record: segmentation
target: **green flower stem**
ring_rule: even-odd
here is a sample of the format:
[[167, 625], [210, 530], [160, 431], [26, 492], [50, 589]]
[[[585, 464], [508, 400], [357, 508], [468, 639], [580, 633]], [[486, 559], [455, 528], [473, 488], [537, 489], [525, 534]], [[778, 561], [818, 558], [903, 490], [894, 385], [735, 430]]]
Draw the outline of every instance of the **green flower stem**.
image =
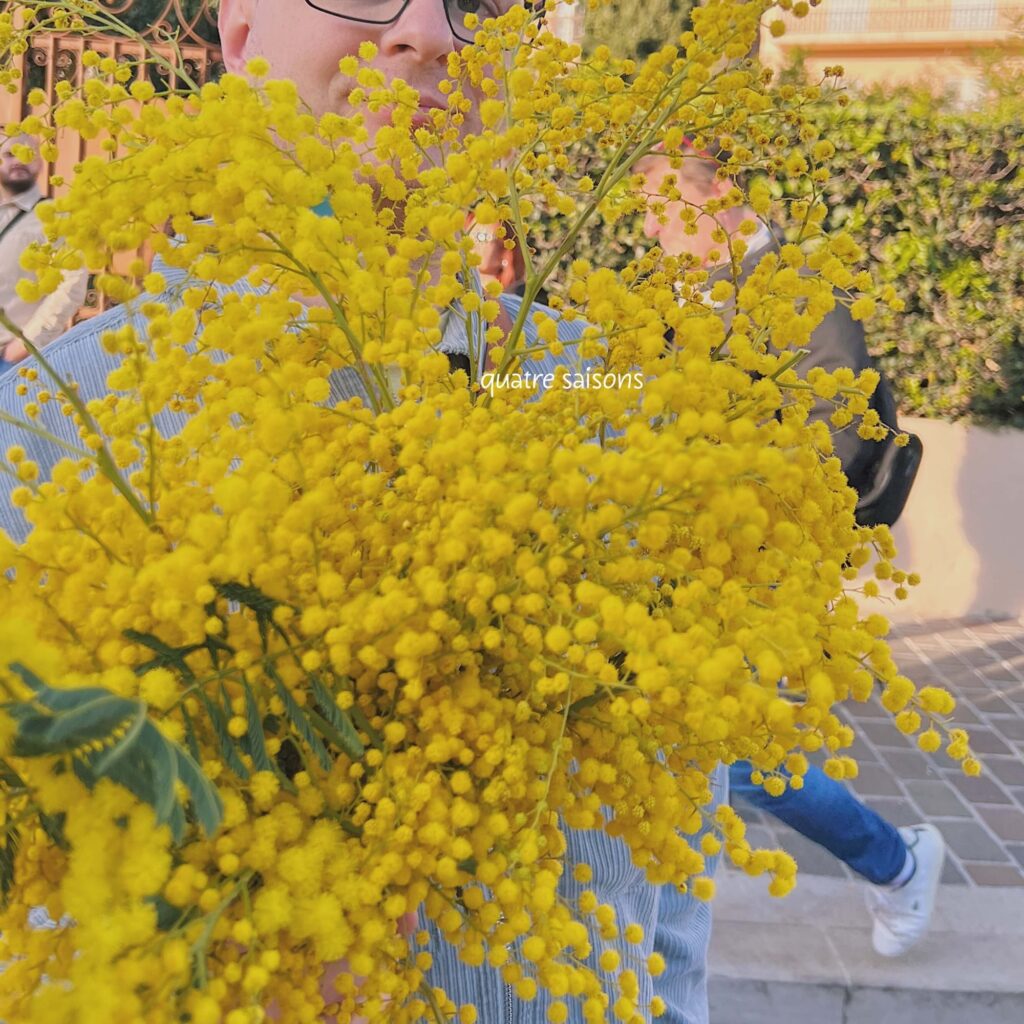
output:
[[243, 891], [247, 889], [254, 876], [254, 871], [246, 871], [213, 911], [207, 915], [203, 930], [191, 947], [191, 954], [195, 961], [195, 976], [199, 987], [203, 987], [207, 984], [206, 957], [208, 947], [216, 924], [225, 911]]
[[[42, 428], [0, 410], [0, 422], [6, 423], [42, 439], [67, 451], [76, 457], [90, 459], [94, 458], [94, 453], [87, 450], [78, 448]], [[17, 477], [14, 472], [4, 467], [5, 471], [10, 475]]]
[[768, 379], [777, 382], [783, 373], [797, 366], [810, 353], [809, 349], [803, 348], [798, 350], [781, 366], [776, 369]]
[[[529, 272], [532, 265], [527, 259], [527, 282], [525, 295], [511, 333], [512, 338], [520, 337], [527, 314], [540, 288], [571, 249], [582, 230], [608, 195], [623, 179], [637, 160], [651, 151], [658, 135], [675, 108], [669, 104], [648, 128], [642, 141], [637, 145], [637, 136], [643, 127], [637, 125], [620, 144], [594, 191], [592, 198], [578, 216], [555, 251], [551, 253], [540, 271], [532, 279]], [[518, 238], [526, 238], [525, 224], [519, 208], [519, 197], [512, 174], [509, 181], [511, 205]], [[665, 86], [648, 113], [648, 117], [669, 98], [673, 90], [685, 79], [684, 68]], [[508, 350], [497, 372], [504, 372], [515, 350]], [[692, 100], [701, 94], [702, 88]]]
[[[282, 241], [272, 234], [267, 233], [281, 254], [285, 256], [302, 276], [312, 283], [334, 317], [336, 325], [341, 329], [350, 345], [355, 359], [354, 369], [359, 374], [375, 413], [379, 413], [383, 410], [374, 400], [374, 386], [370, 378], [364, 375], [364, 364], [362, 356], [362, 347], [341, 306], [327, 287], [319, 274], [304, 265]], [[383, 399], [385, 408], [393, 408], [394, 400], [380, 366], [374, 366], [369, 368], [376, 378], [376, 384]]]
[[[15, 417], [10, 417], [5, 413], [0, 413], [4, 420], [54, 443], [76, 455], [89, 458], [124, 498], [146, 526], [151, 528], [156, 524], [152, 512], [144, 507], [119, 470], [105, 443], [94, 453], [84, 452]], [[83, 424], [102, 441], [102, 433], [74, 388], [64, 381], [44, 356], [39, 348], [0, 309], [0, 324], [23, 343], [74, 410]]]

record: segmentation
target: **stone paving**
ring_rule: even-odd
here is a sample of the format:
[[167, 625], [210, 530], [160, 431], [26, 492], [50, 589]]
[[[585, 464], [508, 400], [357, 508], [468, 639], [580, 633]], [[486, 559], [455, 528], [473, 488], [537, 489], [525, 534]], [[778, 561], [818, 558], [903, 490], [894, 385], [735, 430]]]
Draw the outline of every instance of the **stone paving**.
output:
[[[860, 774], [851, 787], [869, 805], [897, 826], [930, 821], [942, 831], [948, 847], [943, 883], [956, 885], [1024, 887], [1024, 622], [984, 620], [927, 621], [897, 626], [891, 636], [895, 658], [902, 672], [919, 685], [941, 685], [957, 697], [956, 723], [969, 730], [973, 751], [983, 764], [983, 776], [970, 779], [940, 753], [930, 755], [919, 751], [913, 739], [900, 734], [876, 699], [849, 707], [848, 719], [859, 735], [851, 751], [860, 764]], [[801, 871], [813, 876], [855, 877], [846, 866], [819, 847], [767, 815], [738, 804], [748, 823], [750, 840], [757, 846], [782, 846], [795, 856]]]

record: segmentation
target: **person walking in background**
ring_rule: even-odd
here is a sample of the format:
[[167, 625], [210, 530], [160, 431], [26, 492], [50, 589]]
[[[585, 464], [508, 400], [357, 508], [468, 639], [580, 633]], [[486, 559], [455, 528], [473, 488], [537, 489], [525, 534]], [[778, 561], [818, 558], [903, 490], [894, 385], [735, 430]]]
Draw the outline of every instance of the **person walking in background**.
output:
[[[689, 254], [698, 258], [708, 272], [707, 293], [720, 281], [733, 281], [727, 247], [713, 237], [719, 226], [732, 235], [743, 221], [758, 219], [749, 206], [730, 207], [713, 217], [701, 212], [689, 234], [680, 216], [686, 207], [701, 208], [711, 200], [720, 200], [732, 189], [732, 182], [717, 177], [719, 162], [707, 153], [697, 153], [686, 143], [689, 154], [675, 170], [666, 154], [656, 152], [638, 162], [634, 169], [645, 177], [647, 192], [660, 195], [665, 179], [673, 178], [681, 198], [665, 205], [661, 219], [649, 210], [643, 224], [644, 233], [668, 255]], [[893, 436], [898, 432], [896, 403], [885, 377], [880, 379], [869, 405], [890, 432], [883, 442], [859, 438], [855, 423], [838, 429], [828, 421], [835, 407], [829, 399], [817, 397], [809, 419], [826, 421], [832, 433], [833, 454], [840, 460], [849, 484], [858, 494], [857, 521], [862, 525], [893, 525], [901, 515], [919, 466], [922, 446], [915, 436], [904, 449], [893, 444]], [[817, 367], [830, 373], [845, 366], [858, 374], [872, 366], [861, 323], [853, 319], [847, 307], [838, 302], [816, 329], [807, 355], [794, 367], [804, 379]], [[756, 232], [744, 239], [748, 247], [736, 281], [739, 287], [767, 253], [779, 253], [781, 244], [767, 224], [760, 223]], [[733, 310], [722, 309], [722, 319], [728, 331]]]
[[[876, 952], [889, 958], [903, 955], [922, 939], [930, 926], [946, 847], [938, 829], [928, 823], [899, 829], [865, 805], [849, 789], [810, 765], [800, 789], [789, 787], [776, 798], [751, 779], [752, 765], [740, 761], [730, 768], [730, 793], [773, 816], [832, 853], [872, 885], [865, 895], [874, 921], [872, 940]], [[710, 201], [723, 198], [732, 186], [717, 176], [719, 164], [711, 155], [687, 148], [681, 167], [672, 168], [668, 154], [656, 153], [639, 162], [635, 170], [643, 175], [647, 192], [661, 195], [667, 178], [672, 178], [682, 198], [666, 203], [662, 218], [649, 211], [644, 222], [644, 233], [659, 244], [666, 255], [692, 254], [709, 273], [708, 291], [718, 280], [731, 280], [727, 247], [713, 237], [719, 225], [731, 234], [756, 215], [747, 206], [731, 207], [716, 217], [701, 212], [689, 233], [680, 215], [687, 206], [702, 208]], [[896, 462], [903, 450], [891, 443], [860, 439], [853, 427], [837, 430], [830, 424], [834, 448], [849, 482], [863, 499], [858, 505], [858, 522], [893, 524], [904, 506], [920, 460], [920, 446], [911, 449], [912, 461]], [[858, 373], [871, 365], [862, 327], [839, 302], [814, 332], [809, 354], [796, 368], [801, 377], [817, 366], [830, 372], [846, 366]], [[763, 222], [750, 238], [739, 276], [739, 284], [765, 256], [781, 246]], [[896, 405], [886, 381], [881, 379], [871, 402], [882, 422], [896, 431]], [[819, 398], [810, 416], [828, 423], [833, 404]]]
[[[36, 208], [43, 198], [38, 183], [42, 162], [37, 153], [27, 164], [14, 153], [21, 147], [34, 145], [34, 140], [24, 137], [6, 139], [0, 147], [0, 310], [37, 347], [43, 347], [64, 333], [73, 315], [84, 301], [87, 284], [87, 270], [68, 271], [57, 289], [36, 302], [26, 302], [17, 295], [17, 283], [27, 276], [20, 263], [22, 254], [29, 245], [46, 241]], [[0, 325], [0, 374], [29, 355], [23, 340]]]

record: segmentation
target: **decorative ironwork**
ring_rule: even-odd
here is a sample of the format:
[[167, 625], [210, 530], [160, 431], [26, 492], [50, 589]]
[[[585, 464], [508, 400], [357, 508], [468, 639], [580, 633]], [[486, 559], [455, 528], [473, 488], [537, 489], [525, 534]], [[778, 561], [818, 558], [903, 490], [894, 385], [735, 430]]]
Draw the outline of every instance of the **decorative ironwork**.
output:
[[159, 39], [169, 35], [177, 37], [179, 43], [188, 43], [215, 47], [219, 42], [215, 4], [209, 0], [97, 0], [100, 6], [148, 38]]
[[79, 54], [68, 49], [59, 49], [54, 60], [54, 78], [55, 82], [66, 81], [74, 81], [78, 67]]
[[37, 47], [29, 47], [22, 84], [22, 101], [19, 109], [22, 116], [28, 113], [26, 97], [29, 92], [36, 89], [45, 89], [49, 59], [49, 53], [44, 49]]

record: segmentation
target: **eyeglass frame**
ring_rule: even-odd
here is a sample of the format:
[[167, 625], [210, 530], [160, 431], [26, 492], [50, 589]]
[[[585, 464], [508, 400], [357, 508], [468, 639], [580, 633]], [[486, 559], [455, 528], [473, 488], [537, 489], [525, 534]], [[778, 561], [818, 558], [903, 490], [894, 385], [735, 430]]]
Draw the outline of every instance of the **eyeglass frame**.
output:
[[[384, 21], [344, 15], [321, 7], [313, 0], [305, 0], [307, 6], [320, 13], [355, 23], [379, 26], [393, 25], [401, 18], [408, 8], [412, 0], [404, 0], [400, 9], [393, 17]], [[468, 31], [463, 24], [457, 29], [452, 22], [451, 14], [447, 0], [441, 0], [449, 27], [452, 31], [453, 37], [464, 43], [473, 43], [472, 35], [468, 38], [458, 33]], [[535, 17], [544, 14], [544, 0], [516, 0], [526, 7], [532, 9]]]

